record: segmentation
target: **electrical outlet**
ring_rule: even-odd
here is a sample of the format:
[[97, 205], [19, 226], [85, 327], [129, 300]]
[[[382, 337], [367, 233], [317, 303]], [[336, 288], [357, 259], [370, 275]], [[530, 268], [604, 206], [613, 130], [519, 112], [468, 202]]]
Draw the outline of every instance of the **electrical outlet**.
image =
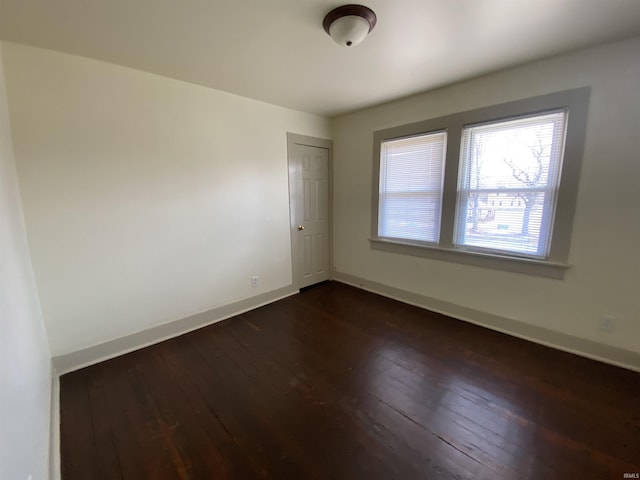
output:
[[603, 314], [601, 317], [599, 327], [601, 331], [611, 332], [614, 330], [615, 326], [616, 319], [613, 315], [607, 314]]
[[257, 276], [252, 276], [251, 279], [251, 284], [252, 288], [254, 288], [258, 287], [258, 281], [259, 277]]

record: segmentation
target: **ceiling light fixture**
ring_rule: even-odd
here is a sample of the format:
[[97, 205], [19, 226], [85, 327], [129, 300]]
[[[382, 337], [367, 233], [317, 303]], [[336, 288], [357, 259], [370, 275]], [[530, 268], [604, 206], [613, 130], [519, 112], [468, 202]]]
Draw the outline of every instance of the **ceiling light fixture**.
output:
[[325, 17], [323, 23], [323, 28], [333, 39], [337, 43], [343, 46], [355, 46], [362, 42], [376, 24], [377, 18], [375, 13], [370, 8], [360, 5], [350, 4], [338, 7], [328, 13]]

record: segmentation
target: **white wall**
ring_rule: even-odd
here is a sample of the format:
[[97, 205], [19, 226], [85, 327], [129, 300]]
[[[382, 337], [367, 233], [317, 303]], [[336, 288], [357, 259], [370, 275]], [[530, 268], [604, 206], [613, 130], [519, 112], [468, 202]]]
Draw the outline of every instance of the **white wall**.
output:
[[[34, 269], [53, 356], [63, 354], [292, 284], [289, 235], [286, 131], [326, 138], [330, 132], [327, 119], [118, 66], [65, 54], [8, 43], [3, 48], [16, 160]], [[260, 287], [251, 289], [251, 275], [260, 275]]]
[[[640, 353], [640, 254], [640, 215], [638, 141], [640, 130], [640, 37], [519, 67], [334, 119], [331, 126], [334, 148], [334, 258], [336, 271], [454, 304]], [[373, 131], [471, 109], [590, 84], [592, 90], [584, 159], [570, 255], [572, 267], [561, 281], [371, 250], [368, 244], [371, 213]], [[600, 332], [596, 326], [602, 313], [614, 314], [619, 319], [614, 332]]]
[[16, 172], [7, 105], [2, 57], [0, 53], [0, 478], [10, 480], [26, 480], [30, 474], [34, 480], [48, 479], [48, 460], [51, 386], [51, 365], [48, 346], [28, 249]]

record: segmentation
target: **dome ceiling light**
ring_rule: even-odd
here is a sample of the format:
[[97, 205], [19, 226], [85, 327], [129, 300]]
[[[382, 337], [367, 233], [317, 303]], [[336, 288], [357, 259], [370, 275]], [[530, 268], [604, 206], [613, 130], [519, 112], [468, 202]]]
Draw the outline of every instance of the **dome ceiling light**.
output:
[[333, 39], [337, 43], [343, 46], [353, 46], [357, 45], [363, 41], [376, 24], [377, 19], [376, 15], [370, 8], [360, 5], [351, 4], [338, 7], [328, 13], [325, 17], [323, 23], [323, 28]]

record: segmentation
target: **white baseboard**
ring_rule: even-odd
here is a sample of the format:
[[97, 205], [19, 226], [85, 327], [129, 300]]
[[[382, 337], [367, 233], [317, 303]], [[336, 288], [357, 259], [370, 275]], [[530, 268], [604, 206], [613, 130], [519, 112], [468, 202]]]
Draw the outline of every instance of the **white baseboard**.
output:
[[298, 293], [291, 284], [290, 285], [285, 287], [261, 294], [253, 297], [154, 327], [83, 349], [56, 356], [52, 359], [55, 370], [61, 375], [160, 342], [226, 319]]
[[557, 349], [621, 367], [640, 372], [640, 353], [615, 347], [601, 343], [563, 333], [504, 317], [457, 305], [453, 303], [440, 300], [355, 276], [333, 271], [334, 280], [368, 291], [409, 304], [520, 338]]

